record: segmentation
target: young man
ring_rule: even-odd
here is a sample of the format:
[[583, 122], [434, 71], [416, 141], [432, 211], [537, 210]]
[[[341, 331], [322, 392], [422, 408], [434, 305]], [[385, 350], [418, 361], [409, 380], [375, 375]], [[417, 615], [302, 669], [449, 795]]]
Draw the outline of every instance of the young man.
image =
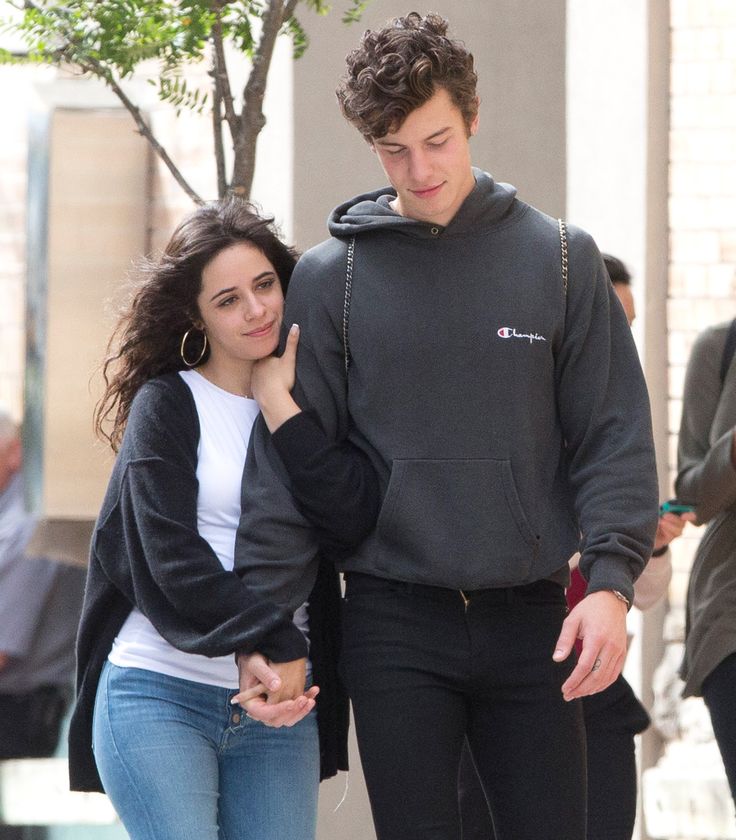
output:
[[[657, 488], [647, 395], [630, 331], [613, 295], [599, 252], [587, 233], [570, 229], [563, 245], [558, 223], [515, 198], [515, 191], [471, 166], [469, 139], [478, 129], [478, 101], [472, 55], [446, 35], [447, 22], [435, 15], [410, 15], [363, 37], [337, 93], [344, 115], [364, 135], [392, 186], [346, 201], [330, 217], [331, 239], [303, 255], [290, 286], [285, 322], [301, 324], [297, 400], [314, 410], [335, 440], [347, 438], [368, 454], [382, 482], [383, 503], [376, 529], [340, 562], [346, 581], [342, 667], [352, 699], [361, 756], [379, 840], [458, 840], [457, 769], [466, 734], [493, 811], [499, 840], [584, 840], [584, 739], [579, 697], [605, 689], [619, 674], [626, 646], [625, 619], [635, 580], [651, 550], [657, 515]], [[283, 469], [261, 427], [246, 465], [238, 565], [252, 586], [282, 604], [293, 606], [305, 597], [314, 576], [315, 537], [287, 493]], [[589, 595], [565, 618], [569, 558], [579, 546]], [[577, 665], [570, 655], [577, 637], [584, 641]]]

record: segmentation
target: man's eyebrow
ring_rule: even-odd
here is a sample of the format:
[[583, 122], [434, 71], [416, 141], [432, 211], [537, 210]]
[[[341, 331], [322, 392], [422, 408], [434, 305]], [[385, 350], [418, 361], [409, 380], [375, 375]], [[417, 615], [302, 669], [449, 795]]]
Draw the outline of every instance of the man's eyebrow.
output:
[[[423, 140], [423, 142], [427, 142], [437, 138], [451, 129], [451, 126], [447, 126], [434, 132]], [[380, 145], [384, 147], [391, 146], [397, 146], [402, 147], [405, 145], [397, 141], [390, 141], [383, 139], [378, 139], [373, 142], [377, 145]]]

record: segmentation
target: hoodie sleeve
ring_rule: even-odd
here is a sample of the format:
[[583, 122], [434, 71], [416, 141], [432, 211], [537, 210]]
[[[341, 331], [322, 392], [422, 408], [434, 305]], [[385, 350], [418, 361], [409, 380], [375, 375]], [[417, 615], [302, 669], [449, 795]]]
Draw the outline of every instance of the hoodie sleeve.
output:
[[558, 404], [568, 455], [568, 475], [574, 493], [576, 513], [582, 537], [581, 573], [588, 581], [588, 591], [618, 590], [633, 602], [633, 581], [638, 577], [651, 553], [657, 521], [658, 488], [648, 395], [632, 335], [594, 242], [588, 235], [574, 228], [570, 230], [570, 270], [565, 333], [556, 361]]
[[675, 486], [678, 500], [696, 506], [697, 524], [703, 524], [736, 503], [736, 472], [732, 460], [732, 451], [734, 430], [730, 429], [711, 445], [711, 430], [721, 396], [720, 366], [725, 340], [725, 330], [709, 329], [700, 335], [694, 344], [687, 367], [683, 396], [683, 408], [678, 443], [678, 473]]
[[293, 436], [293, 427], [271, 438], [261, 417], [254, 427], [244, 473], [241, 518], [236, 541], [235, 568], [252, 588], [278, 603], [295, 607], [307, 599], [317, 573], [316, 554], [321, 542], [338, 549], [356, 544], [373, 526], [379, 507], [378, 482], [367, 459], [354, 447], [346, 442], [348, 427], [347, 394], [341, 333], [341, 312], [344, 286], [345, 246], [333, 239], [301, 257], [290, 282], [283, 328], [287, 329], [294, 323], [300, 324], [300, 339], [297, 357], [297, 384], [293, 395], [307, 416], [299, 418], [301, 441]]

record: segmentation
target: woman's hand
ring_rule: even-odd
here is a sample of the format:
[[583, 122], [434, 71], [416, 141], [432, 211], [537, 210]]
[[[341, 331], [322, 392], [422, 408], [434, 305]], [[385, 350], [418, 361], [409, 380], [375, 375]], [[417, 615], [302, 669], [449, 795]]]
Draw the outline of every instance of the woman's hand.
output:
[[299, 337], [299, 328], [297, 324], [293, 324], [289, 332], [283, 354], [279, 357], [271, 356], [259, 360], [254, 364], [251, 379], [251, 390], [259, 405], [270, 432], [274, 431], [287, 420], [302, 410], [290, 395], [295, 383], [296, 354]]
[[314, 707], [319, 688], [314, 686], [304, 692], [306, 676], [306, 659], [300, 659], [285, 663], [271, 663], [258, 652], [248, 655], [241, 654], [237, 658], [239, 672], [240, 692], [231, 698], [231, 703], [241, 705], [249, 716], [271, 727], [292, 726], [305, 717]]
[[694, 512], [688, 512], [681, 514], [668, 513], [661, 516], [659, 520], [654, 545], [654, 550], [659, 550], [667, 546], [672, 541], [680, 536], [685, 526], [686, 522], [695, 522], [696, 516]]

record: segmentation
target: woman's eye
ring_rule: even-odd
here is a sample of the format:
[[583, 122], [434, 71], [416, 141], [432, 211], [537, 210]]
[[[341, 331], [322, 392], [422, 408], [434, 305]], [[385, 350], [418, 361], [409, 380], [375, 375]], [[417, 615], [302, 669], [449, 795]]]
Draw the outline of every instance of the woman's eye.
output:
[[272, 287], [276, 281], [275, 278], [269, 280], [263, 281], [257, 285], [257, 289], [268, 289]]
[[223, 299], [219, 304], [220, 307], [225, 307], [230, 305], [235, 302], [236, 298], [234, 296], [230, 296], [230, 297]]

